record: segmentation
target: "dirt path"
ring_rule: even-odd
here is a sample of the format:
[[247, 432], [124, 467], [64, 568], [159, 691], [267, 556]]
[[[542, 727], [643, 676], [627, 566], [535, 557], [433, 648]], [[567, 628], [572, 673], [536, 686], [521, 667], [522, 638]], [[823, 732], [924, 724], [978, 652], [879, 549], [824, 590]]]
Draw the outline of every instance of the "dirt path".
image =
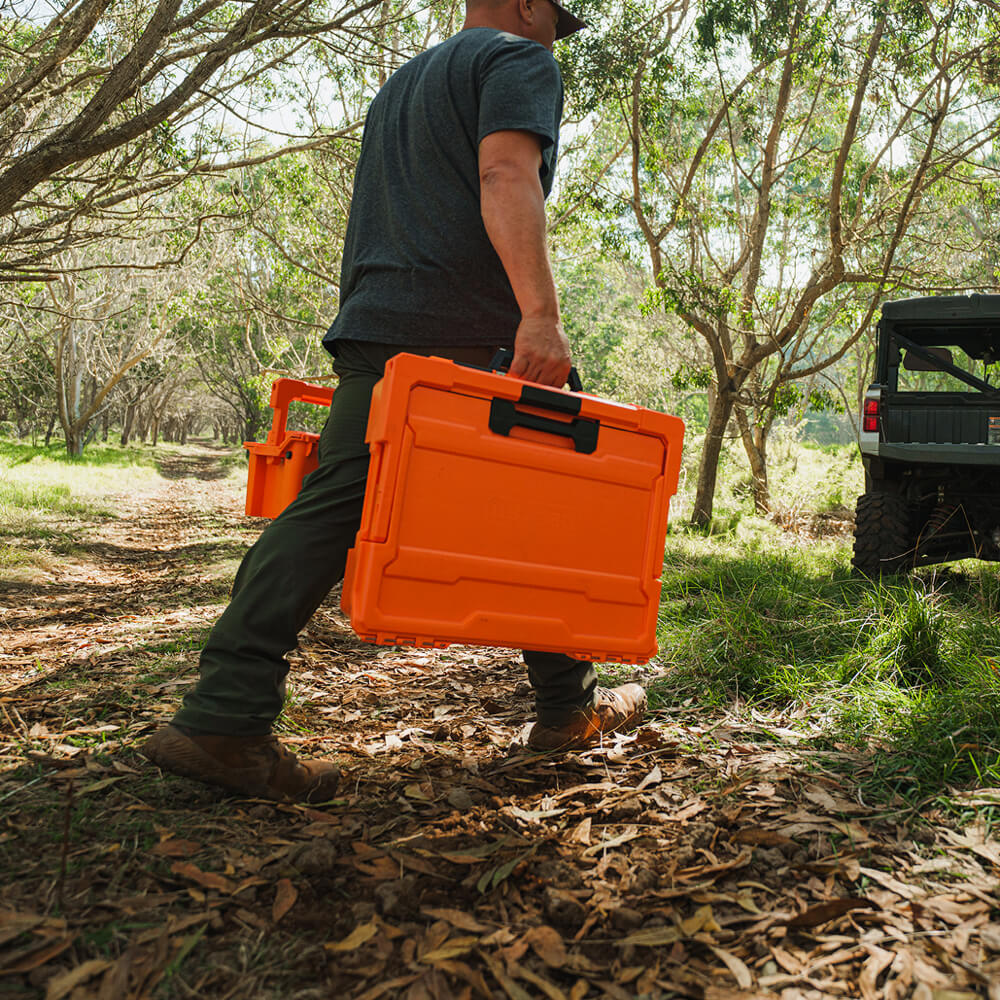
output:
[[687, 706], [659, 709], [643, 729], [585, 754], [546, 758], [529, 754], [516, 742], [532, 708], [522, 666], [507, 651], [458, 648], [435, 652], [375, 648], [356, 641], [332, 600], [319, 611], [294, 657], [291, 695], [281, 734], [301, 752], [335, 756], [346, 772], [342, 799], [320, 810], [230, 799], [151, 769], [134, 749], [195, 676], [198, 647], [224, 600], [237, 560], [260, 527], [243, 519], [238, 484], [219, 477], [218, 456], [193, 447], [166, 466], [154, 489], [120, 499], [119, 517], [87, 528], [78, 551], [48, 581], [0, 587], [0, 867], [0, 996], [25, 997], [405, 998], [766, 997], [1000, 998], [1000, 845], [982, 829], [953, 830], [930, 805], [923, 814], [864, 804], [843, 773], [860, 776], [878, 760], [810, 749], [783, 719], [745, 713], [737, 719]]
[[25, 679], [38, 671], [100, 651], [101, 646], [125, 648], [171, 636], [177, 622], [165, 620], [182, 608], [192, 623], [204, 624], [212, 619], [219, 597], [205, 606], [205, 567], [197, 565], [199, 553], [214, 563], [226, 555], [236, 559], [254, 535], [255, 529], [242, 515], [237, 494], [224, 480], [217, 450], [202, 447], [184, 456], [164, 455], [162, 472], [152, 487], [110, 498], [107, 505], [118, 511], [118, 518], [79, 526], [77, 552], [60, 560], [58, 568], [46, 581], [27, 584], [0, 583], [0, 604], [4, 606], [2, 656], [6, 683]]

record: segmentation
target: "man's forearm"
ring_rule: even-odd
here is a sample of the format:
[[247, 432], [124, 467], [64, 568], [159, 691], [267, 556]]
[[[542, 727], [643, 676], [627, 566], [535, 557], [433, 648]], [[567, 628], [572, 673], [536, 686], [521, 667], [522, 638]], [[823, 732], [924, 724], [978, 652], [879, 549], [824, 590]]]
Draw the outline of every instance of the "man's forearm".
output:
[[562, 386], [570, 369], [569, 345], [561, 325], [558, 300], [547, 249], [543, 189], [540, 181], [541, 147], [538, 137], [530, 133], [512, 131], [492, 133], [480, 143], [480, 169], [481, 213], [487, 233], [503, 265], [513, 290], [521, 315], [515, 338], [511, 374], [547, 385]]

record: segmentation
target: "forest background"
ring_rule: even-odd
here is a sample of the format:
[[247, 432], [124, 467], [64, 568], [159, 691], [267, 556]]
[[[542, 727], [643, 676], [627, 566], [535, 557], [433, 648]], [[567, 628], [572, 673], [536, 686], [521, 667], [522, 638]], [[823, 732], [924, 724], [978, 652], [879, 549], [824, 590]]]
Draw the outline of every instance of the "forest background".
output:
[[[720, 463], [734, 449], [758, 513], [772, 509], [769, 454], [775, 433], [830, 443], [852, 441], [880, 303], [889, 297], [994, 289], [998, 259], [999, 5], [988, 3], [679, 0], [580, 0], [591, 28], [556, 47], [568, 91], [558, 185], [549, 205], [550, 238], [567, 331], [589, 391], [676, 413], [687, 421], [694, 524], [711, 523]], [[154, 6], [81, 0], [57, 10], [26, 0], [6, 7], [0, 61], [0, 422], [9, 432], [46, 443], [59, 436], [76, 456], [93, 440], [176, 440], [209, 432], [230, 442], [259, 439], [268, 421], [269, 386], [276, 376], [329, 377], [319, 338], [337, 310], [339, 260], [365, 108], [381, 83], [402, 61], [460, 28], [462, 4], [337, 0], [161, 1]]]

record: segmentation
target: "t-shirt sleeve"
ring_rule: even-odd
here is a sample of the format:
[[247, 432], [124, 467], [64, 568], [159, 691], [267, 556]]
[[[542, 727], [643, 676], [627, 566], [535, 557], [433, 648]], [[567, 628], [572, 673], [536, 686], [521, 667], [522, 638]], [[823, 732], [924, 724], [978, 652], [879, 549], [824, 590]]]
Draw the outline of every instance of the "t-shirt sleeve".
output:
[[551, 54], [540, 44], [513, 36], [505, 36], [503, 40], [491, 54], [481, 71], [477, 144], [494, 132], [509, 130], [527, 131], [539, 135], [543, 148], [556, 145], [562, 109], [562, 86], [559, 68]]

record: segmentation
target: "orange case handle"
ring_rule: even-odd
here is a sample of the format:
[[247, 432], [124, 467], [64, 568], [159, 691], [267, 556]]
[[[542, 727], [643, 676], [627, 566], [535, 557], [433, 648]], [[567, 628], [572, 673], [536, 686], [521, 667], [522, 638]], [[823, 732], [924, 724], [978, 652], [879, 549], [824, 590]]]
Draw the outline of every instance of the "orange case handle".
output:
[[301, 401], [313, 404], [330, 406], [334, 391], [332, 387], [320, 386], [297, 379], [279, 378], [272, 385], [270, 403], [273, 413], [272, 424], [267, 440], [269, 444], [278, 444], [284, 436], [289, 405], [294, 401]]

